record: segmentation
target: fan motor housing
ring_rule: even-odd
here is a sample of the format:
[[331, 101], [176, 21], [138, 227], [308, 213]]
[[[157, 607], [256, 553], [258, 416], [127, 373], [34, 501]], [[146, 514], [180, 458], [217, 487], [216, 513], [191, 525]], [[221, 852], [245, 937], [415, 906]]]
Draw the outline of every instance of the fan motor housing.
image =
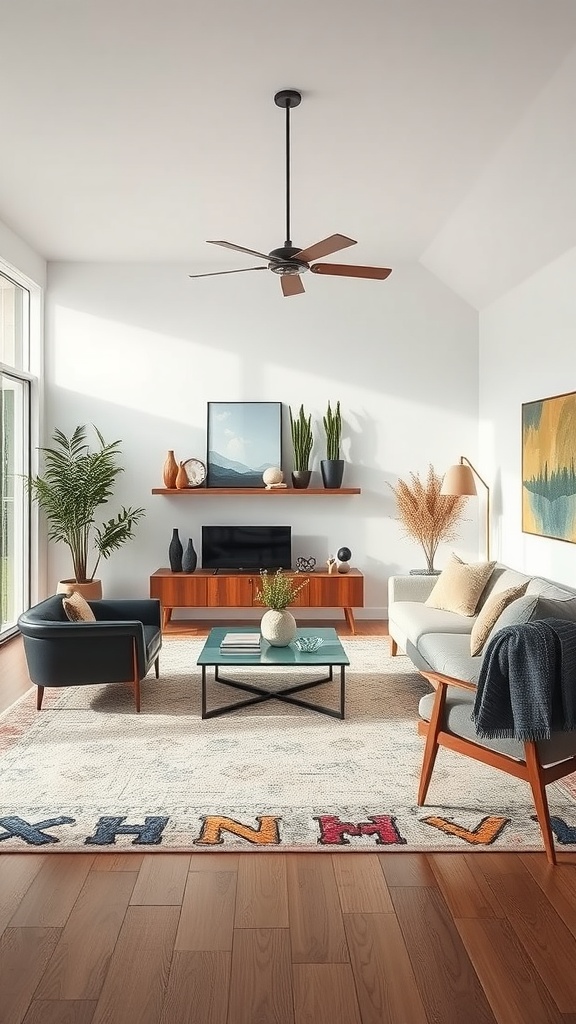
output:
[[299, 261], [294, 258], [301, 249], [293, 246], [283, 246], [270, 251], [268, 255], [275, 258], [287, 262], [276, 262], [276, 260], [271, 261], [268, 265], [268, 269], [281, 276], [288, 275], [298, 275], [310, 269], [309, 264], [303, 261]]

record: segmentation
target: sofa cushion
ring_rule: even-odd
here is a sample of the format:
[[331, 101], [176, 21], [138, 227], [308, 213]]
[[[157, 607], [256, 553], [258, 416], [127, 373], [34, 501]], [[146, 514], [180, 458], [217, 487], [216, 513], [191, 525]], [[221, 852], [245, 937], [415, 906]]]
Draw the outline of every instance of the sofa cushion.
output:
[[453, 612], [465, 616], [473, 616], [485, 586], [497, 562], [465, 563], [452, 552], [449, 562], [440, 575], [430, 595], [425, 602], [426, 606]]
[[80, 593], [73, 591], [63, 597], [62, 604], [67, 617], [71, 622], [91, 622], [96, 621], [94, 613], [88, 603]]
[[428, 607], [422, 602], [402, 601], [394, 604], [390, 610], [390, 622], [393, 634], [400, 639], [409, 640], [416, 646], [421, 636], [427, 633], [464, 633], [469, 637], [474, 619], [450, 612]]
[[532, 580], [531, 576], [509, 568], [501, 564], [497, 564], [492, 573], [482, 593], [478, 606], [477, 611], [481, 609], [494, 592], [500, 592], [524, 584], [528, 584], [528, 593]]
[[472, 683], [477, 685], [482, 661], [482, 656], [473, 657], [470, 652], [470, 639], [468, 634], [428, 633], [420, 638], [417, 648], [418, 652], [432, 670], [446, 676]]
[[535, 594], [544, 598], [559, 601], [572, 599], [576, 597], [576, 591], [567, 586], [565, 587], [539, 577], [533, 577], [530, 582], [527, 591], [529, 595]]
[[554, 600], [542, 597], [537, 594], [527, 594], [515, 600], [504, 609], [494, 624], [486, 643], [487, 645], [499, 630], [505, 626], [518, 625], [538, 619], [547, 618], [558, 618], [576, 621], [576, 596], [562, 600]]
[[473, 625], [470, 640], [470, 652], [472, 656], [479, 655], [496, 621], [507, 606], [524, 594], [528, 585], [528, 580], [519, 585], [502, 591], [494, 591], [483, 605]]

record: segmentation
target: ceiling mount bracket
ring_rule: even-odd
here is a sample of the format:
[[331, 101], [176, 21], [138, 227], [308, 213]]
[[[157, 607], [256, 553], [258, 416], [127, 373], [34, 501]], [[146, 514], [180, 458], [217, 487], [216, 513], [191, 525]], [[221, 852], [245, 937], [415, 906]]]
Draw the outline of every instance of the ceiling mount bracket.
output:
[[300, 104], [302, 98], [301, 93], [296, 90], [290, 89], [282, 90], [276, 93], [274, 97], [274, 102], [280, 107], [284, 109], [296, 107]]

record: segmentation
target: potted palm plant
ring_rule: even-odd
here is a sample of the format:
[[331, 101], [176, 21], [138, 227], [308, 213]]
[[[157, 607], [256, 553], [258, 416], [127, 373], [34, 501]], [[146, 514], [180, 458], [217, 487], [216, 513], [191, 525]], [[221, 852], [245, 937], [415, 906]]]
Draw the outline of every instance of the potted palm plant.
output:
[[49, 529], [48, 540], [67, 545], [72, 556], [73, 578], [58, 582], [58, 590], [73, 588], [82, 592], [85, 597], [98, 598], [102, 595], [101, 583], [95, 576], [100, 560], [105, 559], [134, 536], [134, 527], [145, 514], [144, 508], [122, 508], [114, 517], [97, 526], [95, 522], [96, 509], [107, 503], [112, 494], [117, 477], [123, 470], [118, 461], [120, 440], [107, 444], [99, 430], [94, 427], [99, 447], [91, 451], [86, 439], [86, 427], [79, 424], [69, 438], [57, 428], [53, 435], [54, 447], [40, 447], [44, 462], [44, 474], [29, 478], [31, 494], [46, 517]]
[[303, 405], [301, 405], [297, 419], [293, 417], [291, 406], [289, 408], [290, 424], [294, 458], [294, 469], [292, 473], [293, 488], [303, 489], [307, 488], [310, 482], [311, 472], [309, 465], [309, 460], [313, 445], [313, 438], [311, 426], [311, 415], [305, 416]]
[[423, 549], [426, 560], [426, 569], [411, 570], [411, 574], [437, 575], [434, 565], [435, 553], [440, 542], [454, 540], [458, 536], [457, 527], [462, 518], [466, 503], [466, 498], [441, 493], [443, 477], [435, 472], [434, 467], [430, 463], [426, 479], [421, 481], [419, 474], [411, 473], [408, 481], [399, 479], [396, 486], [389, 484], [395, 495], [398, 516], [407, 534], [419, 542]]
[[296, 635], [297, 630], [295, 618], [288, 610], [287, 606], [293, 602], [296, 596], [308, 583], [308, 578], [298, 585], [292, 576], [280, 569], [270, 577], [266, 570], [262, 570], [260, 576], [260, 587], [256, 594], [256, 599], [268, 608], [262, 617], [260, 628], [262, 636], [273, 646], [288, 646]]
[[340, 401], [337, 402], [334, 412], [331, 407], [329, 400], [327, 410], [323, 418], [323, 423], [326, 436], [326, 459], [321, 460], [321, 470], [324, 487], [328, 489], [338, 489], [341, 485], [343, 476], [344, 462], [340, 457], [341, 428], [342, 428], [340, 408]]

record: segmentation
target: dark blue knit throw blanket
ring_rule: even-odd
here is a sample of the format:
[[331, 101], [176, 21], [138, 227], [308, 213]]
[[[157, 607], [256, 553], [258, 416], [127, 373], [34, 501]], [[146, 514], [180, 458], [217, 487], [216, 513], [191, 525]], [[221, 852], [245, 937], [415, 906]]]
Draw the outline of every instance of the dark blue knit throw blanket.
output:
[[563, 619], [549, 618], [501, 628], [489, 643], [483, 659], [472, 716], [479, 737], [492, 738], [513, 738], [519, 741], [548, 739], [552, 732], [576, 730], [576, 623]]

